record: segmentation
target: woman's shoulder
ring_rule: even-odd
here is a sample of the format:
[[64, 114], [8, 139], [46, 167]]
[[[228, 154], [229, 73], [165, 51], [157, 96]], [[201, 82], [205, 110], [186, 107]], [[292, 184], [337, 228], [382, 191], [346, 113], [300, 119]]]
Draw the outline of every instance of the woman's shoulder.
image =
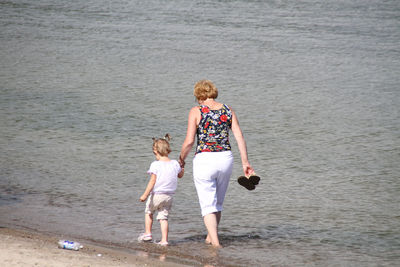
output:
[[227, 104], [223, 104], [223, 108], [229, 112], [232, 112], [233, 110], [231, 106]]
[[197, 106], [193, 106], [191, 109], [191, 111], [194, 110], [199, 110], [204, 106], [200, 105], [195, 105]]
[[224, 104], [225, 107], [226, 105], [227, 109], [228, 109], [232, 112], [234, 112], [234, 110], [231, 105]]
[[231, 108], [228, 104], [224, 103], [222, 104], [224, 108], [228, 109], [232, 109]]
[[189, 115], [199, 115], [201, 112], [202, 106], [199, 105], [197, 106], [192, 107], [189, 113]]

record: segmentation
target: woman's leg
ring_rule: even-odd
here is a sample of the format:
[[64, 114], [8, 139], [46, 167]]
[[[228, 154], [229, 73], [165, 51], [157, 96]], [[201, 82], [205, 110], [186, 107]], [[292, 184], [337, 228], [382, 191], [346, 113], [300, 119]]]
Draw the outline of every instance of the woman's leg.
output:
[[208, 232], [208, 236], [210, 239], [212, 245], [217, 248], [221, 247], [218, 236], [218, 216], [220, 219], [220, 215], [217, 215], [218, 213], [220, 214], [220, 212], [214, 212], [216, 213], [211, 213], [204, 216], [204, 222], [206, 226]]
[[[220, 212], [222, 211], [215, 213], [216, 214], [217, 224], [217, 234], [218, 232], [218, 227], [221, 217], [222, 213]], [[205, 241], [205, 243], [209, 244], [213, 243], [211, 241], [211, 238], [209, 234], [208, 233]]]
[[[218, 232], [218, 226], [220, 222], [221, 218], [221, 213], [225, 196], [229, 183], [230, 177], [232, 173], [233, 165], [233, 158], [231, 153], [226, 153], [218, 155], [222, 156], [217, 160], [219, 170], [217, 179], [216, 180], [216, 208], [219, 212], [216, 212], [217, 228], [217, 234]], [[211, 238], [208, 233], [205, 243], [211, 243]]]
[[210, 243], [216, 247], [220, 247], [218, 235], [218, 225], [220, 221], [222, 208], [225, 195], [229, 182], [232, 171], [233, 161], [232, 153], [230, 152], [225, 152], [198, 154], [193, 161], [193, 172], [194, 180], [199, 199], [204, 222], [208, 231], [208, 234], [206, 239], [206, 243]]

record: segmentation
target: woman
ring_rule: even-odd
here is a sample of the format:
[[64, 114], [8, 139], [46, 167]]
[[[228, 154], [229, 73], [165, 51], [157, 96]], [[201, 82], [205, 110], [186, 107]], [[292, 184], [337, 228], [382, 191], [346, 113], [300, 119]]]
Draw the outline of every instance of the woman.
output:
[[229, 106], [215, 101], [218, 95], [218, 91], [214, 84], [208, 80], [201, 80], [195, 84], [194, 90], [194, 94], [200, 106], [196, 106], [191, 109], [189, 114], [187, 130], [187, 134], [181, 150], [179, 160], [182, 167], [184, 166], [186, 158], [191, 150], [197, 134], [197, 141], [196, 154], [193, 160], [193, 172], [194, 180], [201, 208], [203, 219], [208, 232], [206, 243], [212, 244], [215, 247], [221, 247], [219, 242], [218, 233], [218, 227], [221, 217], [222, 207], [225, 195], [232, 172], [233, 164], [233, 158], [229, 141], [229, 129], [231, 129], [236, 139], [239, 149], [244, 173], [247, 178], [255, 172], [248, 161], [246, 144], [235, 113]]

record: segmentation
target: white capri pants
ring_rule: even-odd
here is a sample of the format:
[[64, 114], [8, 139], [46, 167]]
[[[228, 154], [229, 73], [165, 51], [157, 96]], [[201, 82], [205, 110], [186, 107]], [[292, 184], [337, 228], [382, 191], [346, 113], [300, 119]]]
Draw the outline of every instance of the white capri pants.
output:
[[193, 173], [195, 185], [197, 192], [201, 209], [202, 216], [212, 213], [222, 211], [223, 209], [223, 203], [233, 168], [233, 156], [231, 151], [225, 151], [221, 152], [203, 152], [196, 155], [193, 160]]

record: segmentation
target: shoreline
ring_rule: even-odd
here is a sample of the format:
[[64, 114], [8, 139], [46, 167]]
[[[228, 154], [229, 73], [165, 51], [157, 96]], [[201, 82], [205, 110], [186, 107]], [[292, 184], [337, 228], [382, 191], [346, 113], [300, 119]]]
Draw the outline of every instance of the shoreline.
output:
[[56, 267], [69, 266], [108, 266], [112, 267], [117, 266], [150, 266], [159, 267], [164, 266], [168, 267], [177, 266], [194, 266], [176, 262], [178, 261], [167, 260], [166, 256], [161, 254], [158, 258], [145, 251], [133, 251], [129, 252], [124, 249], [95, 243], [90, 241], [79, 241], [84, 247], [78, 251], [68, 250], [58, 248], [58, 238], [56, 234], [48, 234], [32, 230], [11, 228], [10, 227], [0, 226], [0, 262], [2, 266], [12, 267], [17, 266], [52, 266]]

